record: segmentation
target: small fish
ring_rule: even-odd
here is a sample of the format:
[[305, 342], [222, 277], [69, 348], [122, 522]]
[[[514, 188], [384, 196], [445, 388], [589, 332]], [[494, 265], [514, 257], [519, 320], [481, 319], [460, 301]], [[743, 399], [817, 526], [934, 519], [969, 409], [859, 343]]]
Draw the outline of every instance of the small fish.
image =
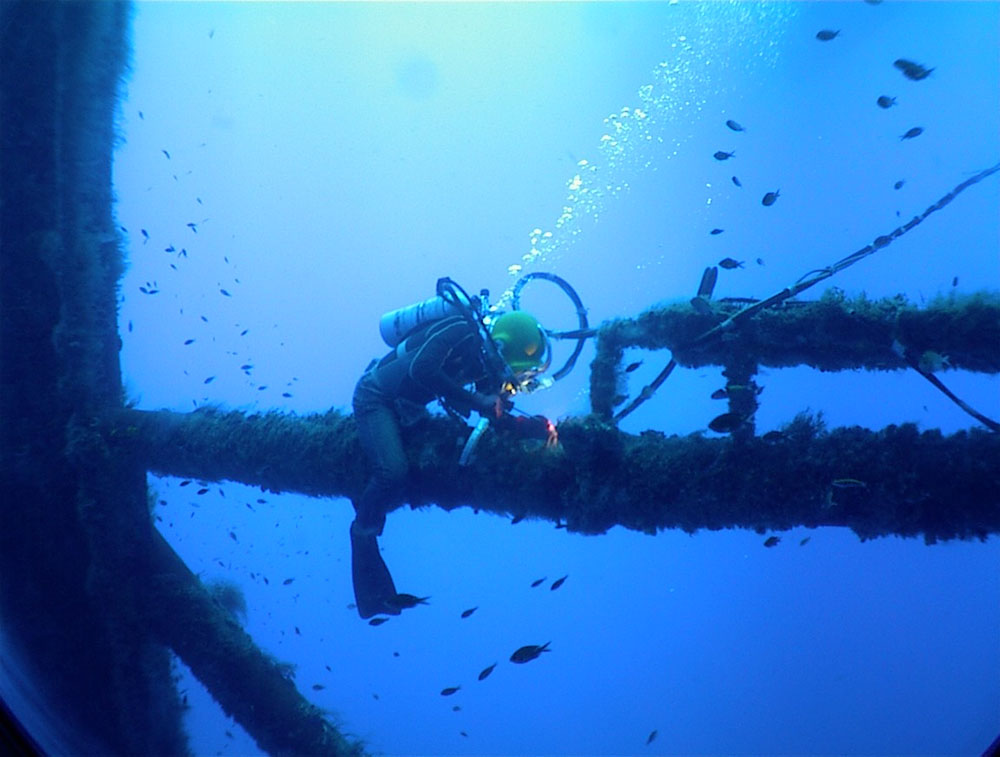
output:
[[197, 233], [197, 224], [193, 222], [189, 222], [185, 225], [189, 228], [195, 233]]
[[133, 324], [132, 320], [129, 320], [127, 325], [127, 329], [130, 334], [133, 330]]
[[710, 231], [710, 235], [716, 235], [720, 234], [724, 232], [724, 229], [719, 228], [715, 228]]
[[143, 244], [145, 244], [149, 239], [149, 234], [146, 229], [141, 229], [140, 231], [143, 238]]
[[738, 187], [742, 187], [742, 183], [741, 182], [738, 178], [737, 176], [732, 176], [731, 179], [733, 184]]
[[238, 542], [238, 540], [237, 536], [234, 531], [229, 531], [229, 535], [231, 539]]
[[904, 59], [898, 59], [892, 64], [898, 69], [902, 71], [903, 75], [912, 80], [917, 81], [927, 78], [934, 69], [928, 69], [920, 64]]
[[729, 152], [728, 153], [720, 150], [721, 151], [716, 151], [713, 155], [714, 158], [719, 161], [723, 161], [735, 156], [735, 151]]
[[744, 131], [744, 127], [740, 124], [734, 120], [729, 119], [725, 122], [727, 127], [734, 131], [739, 132]]
[[452, 711], [455, 712], [457, 712], [461, 710], [461, 706], [459, 705], [453, 705], [452, 707]]
[[375, 700], [379, 700], [380, 698], [378, 694], [377, 693], [373, 693], [372, 695]]
[[771, 548], [777, 545], [780, 541], [780, 537], [776, 536], [770, 536], [763, 542], [763, 546], [767, 548]]
[[808, 536], [799, 541], [799, 546], [803, 546], [809, 542], [811, 538], [811, 537]]
[[446, 687], [440, 691], [441, 696], [450, 696], [454, 694], [460, 690], [461, 686], [456, 686], [452, 687]]
[[519, 648], [510, 656], [510, 661], [517, 663], [525, 663], [537, 658], [541, 653], [551, 651], [547, 648], [551, 642], [547, 642], [542, 646], [534, 645], [526, 645]]
[[860, 480], [853, 478], [839, 478], [832, 481], [831, 486], [838, 488], [863, 488], [868, 487], [866, 483]]
[[387, 617], [376, 617], [369, 620], [369, 625], [374, 626], [378, 626], [388, 621], [390, 619]]
[[744, 268], [744, 262], [736, 260], [732, 258], [727, 257], [719, 261], [718, 265], [723, 268], [729, 270], [740, 268]]
[[647, 746], [653, 742], [656, 738], [658, 733], [659, 732], [655, 729], [650, 732], [645, 743]]
[[711, 399], [719, 400], [728, 398], [729, 395], [727, 390], [725, 388], [721, 388], [714, 391], [711, 395]]
[[190, 339], [185, 340], [183, 344], [185, 345], [189, 345], [197, 341], [193, 338], [188, 338]]
[[209, 491], [208, 487], [204, 487], [199, 489], [196, 493], [198, 495], [203, 495]]
[[905, 180], [899, 180], [894, 183], [894, 189], [897, 190], [901, 189], [904, 185], [905, 184]]
[[839, 34], [840, 30], [832, 31], [834, 30], [822, 30], [816, 33], [816, 39], [823, 41], [829, 41], [835, 38]]
[[224, 296], [231, 297], [231, 294], [225, 289], [220, 288], [220, 293], [224, 295]]
[[249, 331], [249, 329], [243, 329], [245, 330], [241, 331], [240, 336], [245, 336]]
[[144, 116], [143, 111], [139, 110], [138, 113], [140, 120], [144, 120]]
[[205, 379], [203, 383], [208, 384], [215, 380], [215, 376], [210, 376]]
[[296, 635], [300, 635], [301, 637], [301, 631], [298, 626], [295, 626], [294, 629]]
[[625, 373], [630, 373], [636, 371], [642, 364], [641, 360], [629, 364], [624, 370]]
[[720, 433], [726, 433], [731, 432], [743, 424], [744, 417], [736, 413], [725, 413], [713, 419], [708, 425], [711, 430]]
[[896, 103], [896, 97], [892, 97], [884, 95], [882, 95], [877, 98], [877, 105], [883, 109], [887, 109], [894, 106]]
[[402, 609], [407, 609], [415, 607], [419, 604], [428, 604], [429, 597], [418, 597], [414, 595], [406, 593], [398, 593], [385, 601], [391, 607]]
[[766, 193], [762, 199], [762, 205], [767, 206], [773, 205], [780, 195], [780, 189], [775, 191]]
[[461, 614], [461, 618], [467, 618], [471, 616], [478, 608], [478, 606], [476, 606], [463, 611]]
[[756, 257], [756, 263], [761, 266], [765, 265], [764, 261], [762, 258], [758, 257], [757, 259]]
[[281, 396], [285, 398], [290, 398], [293, 396], [292, 394], [287, 392], [283, 392]]
[[873, 240], [873, 247], [877, 249], [883, 248], [889, 245], [892, 241], [892, 237], [887, 235], [882, 235]]
[[531, 583], [531, 587], [534, 588], [542, 584], [546, 579], [546, 577], [542, 577], [542, 578], [536, 580]]
[[953, 279], [952, 284], [953, 287], [956, 287], [958, 284], [958, 278], [956, 275]]
[[912, 139], [918, 136], [923, 133], [923, 127], [912, 127], [904, 134], [900, 136], [900, 140]]
[[478, 680], [482, 681], [490, 675], [496, 667], [497, 663], [495, 663], [481, 670], [478, 676]]
[[169, 152], [165, 149], [162, 149], [161, 152], [165, 155], [168, 160], [170, 160], [171, 157]]
[[193, 482], [190, 480], [182, 480], [178, 485], [182, 487], [190, 485]]
[[555, 580], [550, 586], [550, 590], [555, 590], [559, 588], [565, 581], [568, 578], [568, 574], [560, 578]]
[[526, 516], [522, 513], [523, 514], [518, 514], [512, 518], [511, 522], [511, 526], [521, 522], [524, 518]]
[[464, 731], [460, 731], [460, 735], [464, 737], [468, 738], [468, 734]]
[[293, 583], [295, 579], [293, 578], [288, 578], [283, 581], [283, 585], [289, 585]]
[[269, 387], [266, 385], [260, 385], [262, 386], [258, 386], [257, 389], [259, 391], [263, 391], [267, 389]]
[[312, 689], [318, 691], [325, 689], [325, 686], [322, 684], [318, 684], [318, 683], [312, 685]]
[[164, 248], [164, 252], [171, 253], [176, 252], [176, 248], [172, 245], [167, 246], [169, 247]]

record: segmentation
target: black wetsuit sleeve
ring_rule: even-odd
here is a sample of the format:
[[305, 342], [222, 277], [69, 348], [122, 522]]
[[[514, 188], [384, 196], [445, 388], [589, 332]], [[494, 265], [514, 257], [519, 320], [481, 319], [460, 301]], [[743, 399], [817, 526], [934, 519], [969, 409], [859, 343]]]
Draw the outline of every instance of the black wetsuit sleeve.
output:
[[461, 412], [477, 409], [480, 397], [464, 388], [466, 383], [484, 380], [485, 372], [480, 354], [480, 338], [471, 325], [464, 321], [457, 319], [444, 325], [423, 343], [410, 363], [409, 372], [410, 378]]

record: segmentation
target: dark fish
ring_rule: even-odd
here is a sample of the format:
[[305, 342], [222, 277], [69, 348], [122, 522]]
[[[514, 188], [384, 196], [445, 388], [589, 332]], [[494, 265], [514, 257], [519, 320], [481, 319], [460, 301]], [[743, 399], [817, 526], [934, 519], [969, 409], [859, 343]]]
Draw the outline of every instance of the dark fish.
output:
[[742, 187], [742, 183], [740, 181], [737, 176], [732, 176], [731, 179], [734, 185], [738, 187]]
[[876, 238], [873, 242], [873, 247], [877, 249], [883, 248], [892, 242], [892, 237], [887, 235], [883, 235]]
[[764, 541], [763, 546], [769, 548], [776, 546], [780, 541], [780, 537], [776, 536], [770, 536]]
[[460, 731], [460, 735], [461, 735], [464, 737], [468, 738], [468, 734], [464, 731]]
[[565, 581], [568, 577], [568, 574], [554, 581], [550, 587], [550, 590], [555, 590], [559, 588]]
[[301, 637], [301, 632], [298, 626], [295, 626], [294, 628], [296, 635], [300, 635]]
[[736, 121], [732, 120], [726, 120], [726, 126], [732, 130], [739, 132], [744, 131], [744, 127]]
[[322, 684], [318, 684], [318, 683], [312, 685], [312, 689], [318, 691], [325, 689], [325, 686]]
[[376, 617], [369, 620], [369, 625], [374, 626], [378, 626], [388, 621], [390, 619], [387, 617]]
[[455, 706], [452, 706], [452, 711], [455, 712], [459, 711], [461, 710], [461, 706], [457, 705], [453, 705]]
[[884, 95], [882, 95], [877, 98], [877, 102], [878, 106], [884, 109], [888, 109], [896, 104], [896, 97], [892, 97]]
[[728, 397], [728, 393], [726, 389], [722, 388], [714, 391], [711, 395], [711, 399], [725, 399]]
[[655, 728], [650, 733], [645, 742], [647, 746], [650, 744], [656, 739], [658, 732]]
[[642, 364], [641, 360], [629, 364], [624, 370], [625, 373], [630, 373], [636, 371]]
[[292, 394], [287, 392], [283, 392], [281, 396], [285, 398], [290, 398], [293, 396]]
[[758, 257], [757, 259], [756, 257], [756, 263], [761, 266], [765, 265], [764, 261], [762, 258]]
[[429, 597], [418, 597], [414, 595], [406, 593], [398, 593], [385, 601], [389, 606], [400, 609], [407, 609], [412, 608], [420, 604], [428, 604]]
[[171, 158], [170, 153], [165, 149], [161, 150], [161, 152], [165, 155], [168, 160]]
[[440, 691], [441, 696], [448, 696], [452, 695], [462, 688], [459, 686], [455, 686], [453, 687], [446, 687]]
[[735, 156], [735, 151], [729, 152], [720, 151], [716, 151], [713, 156], [716, 160], [723, 161]]
[[714, 418], [708, 425], [711, 430], [720, 433], [727, 433], [734, 430], [743, 424], [744, 420], [743, 416], [736, 413], [725, 413]]
[[236, 532], [231, 531], [230, 530], [229, 535], [233, 541], [238, 541], [238, 539], [235, 533]]
[[249, 330], [250, 329], [244, 329], [240, 334], [240, 336], [243, 336], [247, 334]]
[[904, 134], [900, 136], [900, 140], [912, 139], [918, 136], [923, 133], [923, 127], [912, 127]]
[[127, 330], [130, 332], [134, 331], [133, 330], [133, 324], [132, 320], [129, 320], [127, 326]]
[[542, 584], [546, 579], [546, 577], [544, 577], [534, 581], [531, 583], [531, 587], [534, 588]]
[[897, 59], [893, 65], [898, 69], [902, 71], [903, 75], [912, 80], [917, 81], [927, 78], [934, 69], [928, 69], [920, 64], [904, 59]]
[[260, 385], [262, 386], [258, 386], [257, 389], [259, 391], [263, 391], [267, 389], [269, 387], [266, 385]]
[[478, 680], [482, 681], [490, 675], [496, 667], [497, 663], [495, 663], [481, 670], [478, 676]]
[[295, 578], [288, 578], [283, 581], [283, 585], [289, 585], [294, 582]]
[[811, 538], [811, 537], [808, 536], [804, 538], [799, 542], [799, 546], [803, 546], [809, 542]]
[[894, 183], [894, 190], [898, 190], [904, 186], [905, 182], [905, 180], [900, 180]]
[[206, 317], [203, 315], [200, 316], [200, 317], [202, 321], [207, 323], [208, 321], [207, 317]]
[[189, 485], [192, 483], [191, 480], [182, 480], [179, 484], [181, 487]]
[[780, 189], [775, 191], [766, 193], [762, 199], [762, 205], [767, 206], [773, 205], [780, 195]]
[[525, 515], [523, 513], [517, 515], [512, 518], [511, 523], [513, 525], [519, 523], [524, 519]]
[[143, 238], [143, 244], [144, 244], [149, 241], [149, 236], [148, 232], [144, 229], [141, 229], [141, 234]]
[[711, 236], [712, 235], [716, 235], [720, 234], [724, 232], [724, 229], [719, 228], [715, 228], [710, 231]]
[[142, 120], [144, 120], [144, 115], [142, 111], [140, 111], [142, 110], [138, 111], [139, 118]]
[[240, 369], [246, 371], [253, 369], [254, 366], [251, 364], [244, 364], [240, 366]]
[[461, 614], [461, 618], [467, 618], [473, 614], [478, 608], [478, 606], [476, 606], [463, 611]]
[[551, 651], [547, 648], [551, 642], [547, 642], [542, 646], [534, 645], [526, 645], [519, 648], [511, 655], [510, 660], [516, 663], [525, 663], [537, 658], [543, 652]]
[[195, 338], [190, 338], [186, 340], [185, 340], [183, 344], [185, 345], [189, 345], [195, 342]]
[[840, 30], [832, 31], [834, 30], [822, 30], [816, 33], [816, 38], [821, 41], [828, 41], [834, 39], [838, 35]]
[[185, 225], [189, 228], [195, 233], [197, 233], [197, 224], [193, 222], [189, 222]]
[[221, 289], [220, 287], [220, 293], [224, 295], [224, 296], [231, 297], [231, 294], [225, 289]]
[[728, 257], [719, 261], [718, 265], [723, 268], [729, 270], [745, 267], [743, 261], [737, 261], [734, 259]]
[[172, 245], [167, 246], [169, 247], [164, 248], [164, 251], [168, 253], [176, 252], [176, 248]]
[[203, 383], [208, 384], [212, 382], [215, 378], [215, 376], [210, 376], [205, 379]]
[[210, 489], [204, 487], [196, 491], [197, 495], [202, 495], [208, 492], [209, 490]]
[[958, 285], [958, 278], [956, 275], [953, 279], [952, 286], [954, 287]]

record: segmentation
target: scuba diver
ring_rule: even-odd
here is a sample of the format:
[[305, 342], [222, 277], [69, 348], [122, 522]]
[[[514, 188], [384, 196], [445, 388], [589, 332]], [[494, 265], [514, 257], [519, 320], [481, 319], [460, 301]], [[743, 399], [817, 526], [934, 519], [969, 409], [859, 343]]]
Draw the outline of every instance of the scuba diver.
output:
[[555, 428], [544, 416], [512, 415], [511, 394], [538, 384], [537, 376], [548, 367], [551, 353], [546, 333], [534, 317], [517, 309], [487, 320], [484, 289], [481, 297], [470, 297], [450, 279], [439, 279], [436, 298], [388, 313], [381, 320], [380, 329], [385, 342], [394, 349], [379, 360], [373, 360], [357, 383], [353, 397], [353, 409], [361, 444], [371, 464], [370, 480], [355, 503], [356, 518], [351, 525], [352, 573], [357, 609], [362, 619], [378, 614], [399, 614], [401, 609], [391, 575], [379, 552], [377, 537], [382, 534], [387, 512], [404, 501], [408, 466], [401, 429], [408, 418], [426, 416], [426, 405], [436, 398], [449, 414], [467, 418], [473, 410], [483, 418], [467, 446], [468, 452], [488, 423], [519, 438], [538, 438], [554, 444]]

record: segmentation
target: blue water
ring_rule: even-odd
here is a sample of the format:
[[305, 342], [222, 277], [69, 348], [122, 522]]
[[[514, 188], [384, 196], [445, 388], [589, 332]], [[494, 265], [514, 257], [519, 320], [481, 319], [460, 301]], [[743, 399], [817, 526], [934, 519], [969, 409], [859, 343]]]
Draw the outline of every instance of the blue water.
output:
[[[140, 408], [188, 411], [204, 405], [305, 414], [350, 406], [352, 386], [371, 357], [384, 353], [376, 325], [383, 312], [430, 296], [439, 275], [500, 295], [519, 271], [550, 270], [572, 281], [596, 322], [693, 295], [703, 268], [731, 255], [746, 268], [721, 272], [716, 296], [766, 296], [889, 232], [1000, 156], [1000, 4], [859, 1], [838, 3], [520, 4], [140, 4], [135, 15], [133, 68], [123, 105], [115, 174], [118, 222], [128, 229], [129, 268], [121, 287], [122, 362], [129, 395]], [[247, 595], [246, 629], [264, 649], [295, 666], [299, 689], [377, 754], [978, 754], [1000, 731], [1000, 541], [939, 543], [887, 538], [864, 543], [846, 529], [793, 530], [772, 550], [760, 535], [737, 531], [643, 535], [618, 528], [596, 538], [464, 510], [400, 510], [389, 517], [381, 546], [400, 590], [431, 597], [430, 603], [374, 629], [350, 610], [349, 502], [270, 494], [230, 482], [213, 483], [203, 496], [151, 475], [161, 530], [203, 580], [233, 580]], [[853, 295], [904, 295], [919, 304], [941, 294], [999, 288], [1000, 181], [993, 175], [901, 239], [827, 282]], [[758, 433], [776, 428], [801, 411], [821, 412], [830, 426], [910, 422], [951, 433], [975, 423], [914, 372], [826, 374], [797, 370], [762, 370]], [[682, 434], [703, 430], [719, 410], [708, 394], [722, 384], [719, 369], [679, 370], [622, 428]], [[255, 754], [256, 747], [178, 662], [196, 754]], [[586, 413], [589, 348], [568, 380], [519, 404], [555, 419]], [[1000, 416], [998, 378], [948, 371], [945, 383], [986, 415]], [[531, 284], [524, 303], [555, 329], [573, 326], [571, 307], [544, 284]], [[629, 378], [634, 392], [660, 370], [668, 355], [628, 353], [644, 365]], [[506, 662], [514, 648], [551, 641], [551, 652], [522, 667]], [[935, 68], [928, 79], [910, 82], [891, 64], [901, 57]], [[899, 98], [891, 110], [875, 105], [882, 94]], [[841, 32], [826, 43], [814, 37], [822, 28]], [[479, 683], [478, 671], [499, 660], [493, 675]], [[763, 208], [762, 195], [780, 189], [778, 202]], [[925, 129], [915, 140], [899, 139], [913, 125]]]

